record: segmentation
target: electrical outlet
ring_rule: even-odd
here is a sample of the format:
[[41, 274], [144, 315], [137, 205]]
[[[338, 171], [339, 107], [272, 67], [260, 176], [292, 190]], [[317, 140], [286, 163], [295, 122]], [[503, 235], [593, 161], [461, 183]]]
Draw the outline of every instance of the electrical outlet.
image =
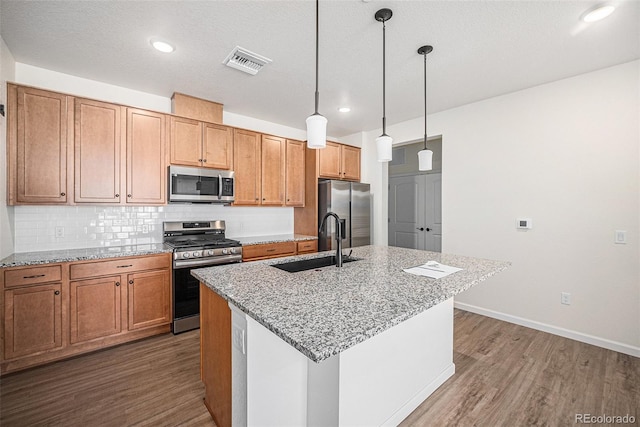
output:
[[145, 235], [146, 234], [149, 232], [149, 226], [146, 224], [145, 223], [142, 227], [142, 231]]
[[245, 330], [237, 327], [238, 326], [233, 326], [232, 337], [232, 342], [235, 348], [236, 348], [242, 352], [242, 354], [246, 354], [245, 341]]
[[60, 226], [56, 226], [55, 229], [55, 237], [58, 238], [64, 238], [64, 227]]
[[567, 292], [561, 292], [561, 304], [568, 305], [572, 304], [571, 303], [571, 294]]

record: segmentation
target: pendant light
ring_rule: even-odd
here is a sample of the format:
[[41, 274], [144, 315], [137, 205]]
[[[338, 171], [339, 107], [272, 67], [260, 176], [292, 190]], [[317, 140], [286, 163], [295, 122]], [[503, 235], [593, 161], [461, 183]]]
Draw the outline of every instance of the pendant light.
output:
[[417, 53], [424, 56], [424, 107], [425, 111], [424, 124], [424, 149], [418, 152], [419, 170], [422, 171], [427, 171], [432, 170], [432, 160], [433, 152], [427, 149], [427, 89], [426, 64], [427, 54], [433, 50], [433, 46], [426, 45], [419, 48]]
[[383, 128], [382, 135], [376, 138], [377, 154], [377, 158], [379, 162], [389, 162], [392, 158], [392, 138], [386, 134], [386, 111], [385, 107], [386, 101], [385, 65], [386, 59], [385, 44], [386, 46], [385, 33], [386, 28], [385, 24], [392, 16], [392, 10], [384, 8], [377, 11], [375, 15], [376, 20], [383, 23], [383, 119], [382, 117]]
[[326, 137], [327, 119], [318, 112], [319, 95], [318, 88], [318, 70], [319, 44], [318, 40], [319, 16], [319, 0], [316, 0], [316, 78], [315, 101], [315, 112], [306, 119], [307, 131], [307, 144], [308, 148], [315, 149], [326, 148]]

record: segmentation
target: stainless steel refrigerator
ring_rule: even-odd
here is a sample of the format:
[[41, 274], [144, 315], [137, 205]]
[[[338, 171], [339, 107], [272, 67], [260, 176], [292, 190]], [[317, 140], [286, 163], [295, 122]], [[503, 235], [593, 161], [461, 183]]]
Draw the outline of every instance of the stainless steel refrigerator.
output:
[[[333, 180], [320, 180], [318, 184], [318, 224], [321, 224], [322, 217], [328, 212], [333, 212], [337, 214], [343, 223], [343, 248], [362, 246], [371, 244], [370, 231], [371, 214], [370, 209], [370, 184]], [[335, 236], [337, 232], [334, 218], [327, 218], [326, 228], [318, 234], [319, 242], [319, 251], [335, 249]]]

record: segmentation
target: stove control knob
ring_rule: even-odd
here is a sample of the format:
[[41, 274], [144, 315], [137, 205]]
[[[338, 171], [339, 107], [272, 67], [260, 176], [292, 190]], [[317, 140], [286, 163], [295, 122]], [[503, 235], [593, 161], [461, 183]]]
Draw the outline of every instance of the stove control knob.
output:
[[200, 257], [202, 256], [200, 251], [194, 251], [193, 253], [193, 257], [195, 258]]
[[236, 249], [235, 248], [231, 248], [230, 251], [233, 255], [234, 254], [236, 253]]
[[210, 249], [211, 250], [207, 250], [207, 255], [210, 256], [214, 256], [215, 254], [214, 250]]
[[228, 250], [226, 249], [222, 249], [222, 254], [228, 254]]
[[185, 251], [182, 255], [182, 258], [188, 258], [190, 257], [190, 253], [186, 252]]

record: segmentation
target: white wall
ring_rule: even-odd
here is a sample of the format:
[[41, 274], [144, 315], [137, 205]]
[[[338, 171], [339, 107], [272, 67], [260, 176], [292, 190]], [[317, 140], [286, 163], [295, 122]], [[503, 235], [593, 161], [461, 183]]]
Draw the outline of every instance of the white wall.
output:
[[5, 117], [0, 117], [0, 259], [12, 254], [14, 245], [13, 226], [13, 222], [14, 208], [6, 205], [6, 122], [6, 109], [7, 103], [6, 82], [15, 80], [15, 61], [4, 41], [0, 36], [0, 104], [5, 105]]
[[[429, 135], [442, 135], [443, 153], [443, 252], [507, 260], [513, 263], [510, 269], [459, 296], [456, 301], [459, 306], [496, 317], [640, 356], [640, 123], [640, 60], [475, 103], [429, 116]], [[423, 132], [423, 118], [388, 127], [388, 132], [398, 142], [417, 140]], [[376, 184], [375, 193], [386, 193], [387, 183], [386, 171], [366, 153], [366, 176], [384, 175]], [[520, 217], [532, 217], [533, 229], [528, 231], [515, 230], [515, 220]], [[378, 132], [371, 132], [364, 136], [364, 147], [375, 156], [374, 139]], [[628, 244], [614, 244], [614, 230], [627, 230]], [[379, 229], [387, 228], [386, 200], [376, 221]], [[560, 305], [560, 292], [571, 292], [571, 305]]]
[[[6, 247], [3, 257], [13, 252], [24, 252], [36, 250], [47, 250], [154, 243], [162, 242], [162, 221], [183, 220], [221, 219], [226, 221], [228, 237], [241, 237], [293, 233], [293, 208], [228, 207], [216, 205], [169, 205], [160, 207], [45, 206], [18, 206], [9, 209], [15, 212], [15, 218], [7, 217], [7, 209], [3, 207], [2, 237], [9, 226], [15, 226], [15, 244], [3, 237], [2, 241]], [[5, 78], [18, 83], [80, 96], [163, 112], [171, 113], [170, 94], [164, 97], [86, 79], [20, 63], [15, 63], [15, 76]], [[296, 139], [306, 139], [305, 131], [226, 112], [222, 116], [225, 124]], [[64, 237], [55, 237], [56, 226], [64, 227]]]

